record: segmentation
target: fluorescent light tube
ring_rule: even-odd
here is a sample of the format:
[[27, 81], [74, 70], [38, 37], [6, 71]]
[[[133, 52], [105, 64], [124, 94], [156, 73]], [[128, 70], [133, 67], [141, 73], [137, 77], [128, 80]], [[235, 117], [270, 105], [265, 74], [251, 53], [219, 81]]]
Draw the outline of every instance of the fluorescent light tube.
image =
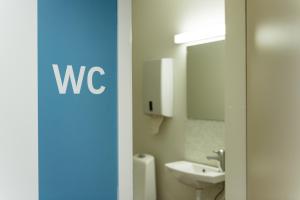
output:
[[178, 44], [190, 43], [191, 44], [201, 44], [208, 43], [216, 41], [220, 41], [225, 40], [225, 26], [206, 26], [208, 27], [203, 27], [202, 30], [195, 31], [182, 33], [175, 35], [174, 40], [175, 43]]

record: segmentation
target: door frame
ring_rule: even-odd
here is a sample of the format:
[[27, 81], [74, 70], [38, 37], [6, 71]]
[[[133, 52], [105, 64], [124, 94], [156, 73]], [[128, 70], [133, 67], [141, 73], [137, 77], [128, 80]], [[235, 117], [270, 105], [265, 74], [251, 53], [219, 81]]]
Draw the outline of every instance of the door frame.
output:
[[132, 33], [131, 6], [131, 0], [118, 0], [118, 160], [119, 166], [118, 175], [118, 200], [133, 200], [133, 186], [132, 153], [132, 88]]
[[226, 127], [226, 199], [235, 200], [246, 200], [246, 131], [246, 0], [225, 0], [226, 18], [226, 62], [226, 102], [225, 106], [226, 120], [225, 119]]
[[[246, 200], [246, 0], [225, 0], [226, 14], [226, 25], [227, 29], [226, 44], [227, 48], [226, 75], [226, 148], [227, 153], [226, 160], [226, 199], [235, 200]], [[132, 28], [131, 5], [131, 0], [118, 0], [118, 133], [119, 177], [118, 200], [133, 200], [133, 187], [132, 178], [133, 174], [132, 165], [132, 74]]]

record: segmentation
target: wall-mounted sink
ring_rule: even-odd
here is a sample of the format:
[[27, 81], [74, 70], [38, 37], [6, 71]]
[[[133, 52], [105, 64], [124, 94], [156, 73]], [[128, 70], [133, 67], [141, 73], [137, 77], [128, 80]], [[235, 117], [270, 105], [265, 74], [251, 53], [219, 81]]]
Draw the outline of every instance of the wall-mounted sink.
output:
[[196, 189], [201, 190], [214, 184], [216, 184], [221, 183], [225, 181], [225, 172], [222, 172], [219, 168], [201, 164], [185, 161], [180, 161], [176, 162], [165, 164], [166, 168], [182, 183], [186, 185], [190, 186]]

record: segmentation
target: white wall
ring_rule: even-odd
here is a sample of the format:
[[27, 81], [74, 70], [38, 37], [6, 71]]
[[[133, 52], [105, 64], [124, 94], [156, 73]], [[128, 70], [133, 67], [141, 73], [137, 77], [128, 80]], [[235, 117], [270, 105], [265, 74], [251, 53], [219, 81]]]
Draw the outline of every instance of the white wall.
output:
[[[0, 108], [0, 200], [38, 200], [38, 124], [37, 109], [38, 105], [37, 98], [37, 11], [37, 4], [36, 0], [23, 1], [17, 0], [0, 0], [0, 22], [1, 26], [0, 37], [0, 89], [1, 93]], [[119, 121], [120, 139], [119, 150], [120, 148], [119, 187], [120, 199], [128, 200], [132, 200], [131, 165], [132, 156], [131, 133], [131, 97], [130, 93], [131, 89], [131, 24], [131, 4], [130, 0], [123, 0], [119, 2], [119, 42], [119, 78], [119, 96], [121, 99], [119, 102]]]
[[0, 37], [0, 89], [1, 93], [0, 106], [0, 199], [7, 200], [38, 200], [38, 160], [37, 107], [37, 35], [37, 4], [36, 0], [30, 0], [26, 1], [18, 0], [0, 0], [0, 22], [1, 26]]
[[[174, 34], [192, 30], [196, 28], [201, 28], [201, 24], [205, 24], [215, 22], [224, 22], [224, 0], [175, 0], [133, 0], [133, 113], [134, 135], [134, 152], [153, 154], [156, 158], [156, 162], [158, 183], [158, 200], [195, 200], [195, 191], [192, 189], [179, 183], [170, 173], [165, 170], [164, 163], [192, 158], [198, 161], [207, 162], [206, 159], [201, 152], [211, 152], [215, 147], [213, 138], [205, 128], [195, 129], [202, 131], [199, 135], [206, 135], [207, 144], [214, 144], [212, 145], [202, 146], [199, 159], [195, 158], [196, 153], [192, 150], [193, 147], [186, 149], [186, 144], [191, 141], [194, 135], [186, 129], [191, 124], [187, 125], [186, 100], [186, 46], [174, 44], [173, 39]], [[155, 136], [151, 134], [152, 125], [153, 121], [143, 113], [142, 96], [142, 68], [144, 61], [160, 58], [169, 57], [174, 58], [174, 117], [165, 121], [161, 127], [160, 134]], [[217, 192], [213, 190], [212, 195], [204, 195], [206, 199], [212, 199]], [[222, 131], [216, 140], [223, 138]], [[196, 151], [200, 150], [196, 147]], [[190, 158], [186, 153], [188, 152]]]

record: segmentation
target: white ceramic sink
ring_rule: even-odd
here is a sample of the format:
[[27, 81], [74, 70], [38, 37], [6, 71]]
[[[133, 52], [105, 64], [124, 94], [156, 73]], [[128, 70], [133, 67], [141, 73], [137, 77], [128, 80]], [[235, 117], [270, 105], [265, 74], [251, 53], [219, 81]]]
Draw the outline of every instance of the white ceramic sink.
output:
[[196, 189], [203, 189], [212, 185], [215, 184], [221, 183], [225, 181], [225, 173], [223, 172], [218, 168], [206, 165], [185, 161], [179, 161], [177, 162], [169, 163], [165, 165], [168, 170], [182, 183], [186, 185], [190, 186]]

